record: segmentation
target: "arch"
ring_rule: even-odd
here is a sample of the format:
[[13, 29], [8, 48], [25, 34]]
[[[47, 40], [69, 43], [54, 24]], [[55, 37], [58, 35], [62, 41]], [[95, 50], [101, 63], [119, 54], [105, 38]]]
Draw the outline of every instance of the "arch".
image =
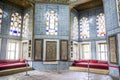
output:
[[22, 35], [23, 37], [27, 37], [28, 33], [28, 29], [29, 19], [29, 14], [27, 12], [24, 16], [23, 22]]
[[21, 32], [21, 21], [22, 19], [20, 15], [18, 14], [20, 13], [15, 12], [17, 13], [12, 13], [11, 18], [10, 31], [10, 35], [20, 36]]
[[58, 15], [55, 11], [51, 10], [47, 12], [46, 15], [46, 34], [49, 35], [57, 35], [58, 33]]
[[84, 17], [80, 19], [80, 38], [89, 38], [89, 23], [88, 18]]
[[73, 27], [72, 31], [73, 30], [72, 38], [74, 39], [78, 39], [78, 21], [77, 17], [74, 17], [74, 22]]
[[105, 15], [103, 13], [99, 13], [101, 14], [97, 15], [96, 21], [97, 23], [96, 22], [97, 28], [97, 35], [98, 37], [103, 36], [107, 35], [106, 34], [105, 23]]

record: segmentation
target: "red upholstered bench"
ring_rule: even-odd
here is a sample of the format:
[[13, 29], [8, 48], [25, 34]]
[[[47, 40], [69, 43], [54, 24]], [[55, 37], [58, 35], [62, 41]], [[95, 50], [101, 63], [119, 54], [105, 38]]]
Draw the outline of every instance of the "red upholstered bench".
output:
[[13, 68], [25, 67], [26, 65], [25, 60], [0, 60], [0, 70], [12, 69]]
[[107, 61], [93, 60], [74, 60], [73, 66], [81, 67], [85, 67], [88, 68], [88, 62], [89, 64], [89, 68], [103, 69], [104, 69], [108, 70], [109, 68], [108, 62]]

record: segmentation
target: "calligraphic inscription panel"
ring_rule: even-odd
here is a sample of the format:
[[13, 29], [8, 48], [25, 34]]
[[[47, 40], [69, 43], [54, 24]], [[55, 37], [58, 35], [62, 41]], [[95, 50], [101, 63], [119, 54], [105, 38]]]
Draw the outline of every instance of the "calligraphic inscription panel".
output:
[[36, 40], [35, 41], [35, 50], [34, 48], [35, 52], [35, 60], [42, 60], [42, 40], [38, 39]]
[[61, 60], [67, 60], [68, 58], [68, 53], [67, 55], [68, 51], [68, 44], [67, 40], [61, 40]]
[[117, 49], [116, 44], [116, 37], [115, 36], [111, 36], [109, 39], [109, 43], [110, 53], [110, 62], [113, 63], [117, 63], [117, 52], [116, 47]]
[[55, 41], [46, 41], [46, 60], [48, 61], [51, 60], [49, 61], [53, 60], [57, 60], [57, 42]]

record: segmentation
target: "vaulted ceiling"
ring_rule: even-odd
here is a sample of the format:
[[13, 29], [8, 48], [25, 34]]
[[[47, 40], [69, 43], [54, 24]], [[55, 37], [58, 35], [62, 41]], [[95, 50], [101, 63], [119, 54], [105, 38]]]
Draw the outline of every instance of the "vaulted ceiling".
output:
[[73, 2], [74, 2], [78, 0], [0, 0], [1, 1], [5, 3], [7, 3], [11, 5], [13, 5], [19, 8], [24, 9], [33, 5], [35, 4], [33, 3], [48, 3], [61, 4], [66, 4], [67, 5]]
[[96, 7], [103, 6], [103, 4], [102, 0], [0, 0], [1, 1], [5, 3], [9, 3], [7, 4], [13, 5], [19, 8], [24, 9], [26, 8], [34, 5], [34, 3], [47, 3], [62, 4], [68, 5], [71, 7], [69, 8], [74, 8], [75, 9], [79, 12], [82, 11]]
[[[103, 1], [101, 0], [86, 0], [86, 3], [85, 1], [85, 0], [84, 0], [83, 4], [82, 2], [80, 3], [77, 2], [76, 5], [74, 2], [74, 6], [72, 3], [71, 6], [72, 4], [72, 8], [76, 9], [78, 12], [87, 10], [93, 8], [99, 7], [103, 6]], [[81, 1], [82, 1], [83, 0], [81, 0]]]
[[33, 6], [33, 2], [32, 2], [28, 0], [0, 0], [1, 2], [9, 4], [17, 7], [21, 9], [24, 9], [28, 7]]
[[33, 2], [34, 2], [47, 3], [51, 3], [64, 4], [70, 4], [70, 3], [78, 1], [79, 0], [29, 0]]

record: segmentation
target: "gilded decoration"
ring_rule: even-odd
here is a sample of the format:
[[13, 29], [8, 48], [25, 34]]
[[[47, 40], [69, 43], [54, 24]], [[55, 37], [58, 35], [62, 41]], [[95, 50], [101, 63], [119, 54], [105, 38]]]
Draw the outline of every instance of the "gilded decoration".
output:
[[40, 39], [36, 40], [35, 41], [35, 58], [34, 56], [35, 60], [42, 60], [42, 40]]
[[118, 63], [117, 58], [117, 48], [116, 35], [112, 35], [114, 36], [110, 36], [108, 39], [109, 43], [110, 57], [110, 63], [114, 63], [117, 64]]
[[57, 42], [55, 41], [47, 41], [46, 44], [46, 60], [48, 61], [51, 60], [49, 61], [53, 60], [57, 60]]
[[61, 60], [67, 60], [68, 56], [67, 58], [68, 54], [68, 44], [67, 40], [61, 40], [61, 53], [60, 57], [61, 55]]

